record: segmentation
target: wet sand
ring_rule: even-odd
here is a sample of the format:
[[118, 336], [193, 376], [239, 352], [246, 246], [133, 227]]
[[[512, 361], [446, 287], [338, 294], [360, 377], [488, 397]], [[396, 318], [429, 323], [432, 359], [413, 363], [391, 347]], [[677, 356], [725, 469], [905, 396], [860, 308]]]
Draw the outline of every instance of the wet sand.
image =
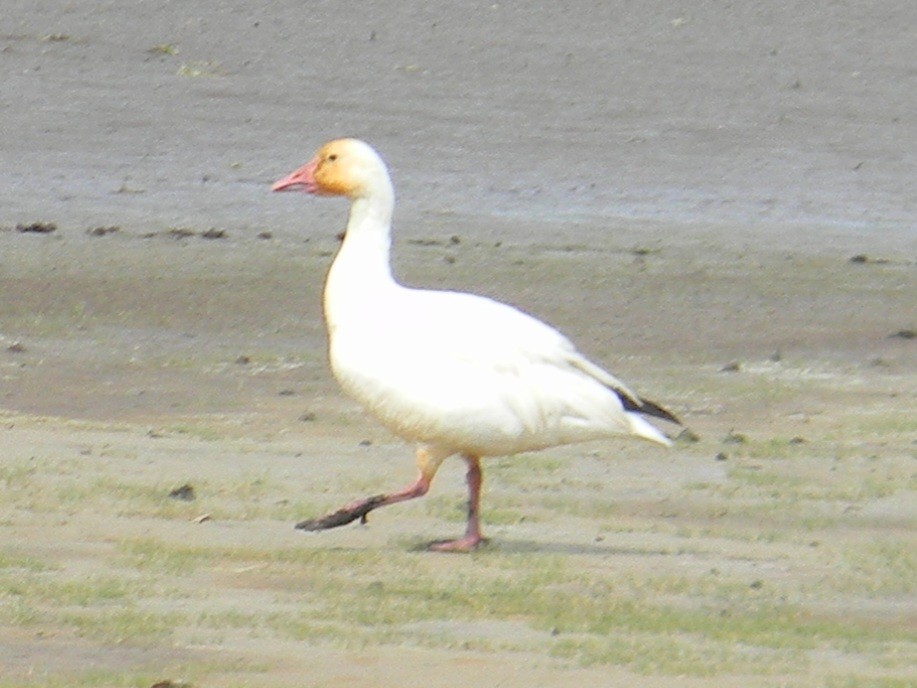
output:
[[[917, 228], [912, 10], [904, 3], [837, 4], [817, 12], [699, 5], [683, 13], [663, 3], [620, 8], [388, 5], [355, 17], [334, 4], [124, 3], [47, 10], [16, 2], [5, 5], [0, 51], [5, 142], [0, 169], [0, 676], [11, 685], [145, 685], [165, 678], [198, 686], [413, 685], [892, 686], [915, 680], [915, 444]], [[469, 558], [417, 552], [417, 545], [461, 530], [462, 466], [447, 464], [426, 500], [378, 512], [370, 524], [306, 536], [291, 524], [361, 495], [397, 487], [413, 476], [410, 448], [381, 430], [339, 393], [327, 370], [319, 293], [346, 211], [340, 202], [268, 194], [269, 183], [303, 161], [324, 139], [346, 134], [370, 139], [390, 162], [399, 197], [394, 254], [396, 275], [408, 284], [477, 291], [515, 304], [563, 329], [591, 357], [683, 417], [700, 439], [667, 452], [633, 442], [601, 442], [490, 462], [485, 468], [484, 522], [491, 546]], [[195, 500], [170, 500], [168, 492], [188, 482]], [[55, 223], [52, 233], [17, 231], [33, 223]]]

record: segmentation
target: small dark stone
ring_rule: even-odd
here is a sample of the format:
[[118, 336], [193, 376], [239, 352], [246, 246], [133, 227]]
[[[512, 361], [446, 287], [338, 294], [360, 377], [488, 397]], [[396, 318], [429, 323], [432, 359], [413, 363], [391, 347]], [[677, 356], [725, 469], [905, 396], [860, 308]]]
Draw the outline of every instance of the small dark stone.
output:
[[109, 234], [116, 233], [120, 231], [120, 227], [116, 226], [101, 226], [89, 229], [88, 229], [86, 233], [91, 236], [101, 237]]
[[289, 388], [285, 388], [280, 390], [278, 394], [281, 396], [294, 396], [295, 394], [295, 390]]
[[236, 364], [241, 365], [247, 365], [251, 363], [251, 358], [247, 355], [240, 355], [235, 361]]
[[802, 437], [798, 436], [794, 436], [796, 437], [791, 438], [788, 443], [791, 445], [797, 445], [806, 443], [806, 440]]
[[654, 254], [659, 253], [659, 249], [655, 249], [644, 247], [638, 247], [632, 250], [632, 254], [636, 257], [641, 258]]
[[864, 254], [859, 254], [852, 256], [849, 260], [849, 262], [855, 264], [865, 264], [869, 262], [868, 256]]
[[185, 501], [192, 501], [196, 498], [195, 491], [192, 485], [187, 483], [171, 490], [168, 495], [170, 498]]
[[201, 234], [201, 237], [205, 239], [223, 239], [228, 237], [226, 230], [214, 228], [209, 228]]
[[741, 365], [739, 361], [734, 361], [727, 364], [720, 369], [720, 372], [739, 372], [741, 369]]
[[17, 341], [9, 345], [6, 350], [11, 353], [23, 353], [26, 351], [26, 347], [22, 343]]
[[754, 581], [748, 586], [752, 589], [758, 590], [759, 589], [763, 588], [764, 584], [765, 583], [761, 580], [759, 579]]
[[17, 224], [15, 228], [17, 232], [24, 233], [31, 233], [48, 234], [56, 231], [57, 227], [55, 223], [51, 222], [33, 222], [35, 223], [23, 224]]
[[173, 227], [166, 232], [167, 236], [178, 239], [182, 239], [190, 237], [195, 235], [197, 233], [195, 231], [187, 228], [183, 228]]
[[315, 421], [317, 417], [315, 413], [311, 411], [303, 412], [299, 417], [299, 421], [304, 422], [311, 422]]
[[715, 459], [717, 461], [727, 461], [728, 459], [728, 455], [724, 452], [720, 452], [716, 454]]
[[917, 334], [914, 329], [903, 329], [889, 335], [889, 338], [903, 339], [906, 340], [914, 339]]
[[370, 439], [364, 439], [359, 442], [359, 446], [364, 447], [371, 446], [372, 442]]
[[258, 233], [257, 238], [259, 239], [266, 240], [274, 238], [272, 232], [268, 231], [263, 231]]

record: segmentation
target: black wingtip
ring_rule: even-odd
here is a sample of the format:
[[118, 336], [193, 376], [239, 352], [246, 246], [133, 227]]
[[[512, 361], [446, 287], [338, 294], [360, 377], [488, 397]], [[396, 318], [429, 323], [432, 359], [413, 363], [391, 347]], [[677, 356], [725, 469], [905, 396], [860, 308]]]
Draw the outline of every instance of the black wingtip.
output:
[[643, 399], [640, 399], [640, 407], [636, 410], [641, 413], [668, 421], [680, 426], [683, 425], [682, 421], [671, 412], [654, 402]]
[[667, 421], [681, 426], [683, 424], [679, 418], [665, 408], [654, 402], [639, 398], [634, 398], [620, 390], [612, 388], [622, 402], [623, 408], [627, 411], [640, 413]]

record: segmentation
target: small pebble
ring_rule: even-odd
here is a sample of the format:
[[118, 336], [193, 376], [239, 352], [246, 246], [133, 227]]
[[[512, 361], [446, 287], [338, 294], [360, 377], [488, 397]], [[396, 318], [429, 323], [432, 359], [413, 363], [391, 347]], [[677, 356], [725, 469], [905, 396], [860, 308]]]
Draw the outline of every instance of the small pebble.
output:
[[57, 227], [55, 223], [51, 222], [33, 222], [35, 223], [23, 224], [17, 224], [15, 228], [17, 232], [24, 233], [31, 233], [48, 234], [56, 231]]
[[196, 498], [194, 487], [187, 483], [171, 490], [168, 495], [170, 498], [185, 501], [192, 501]]
[[109, 234], [116, 233], [120, 231], [120, 227], [116, 226], [101, 226], [89, 229], [88, 229], [86, 233], [91, 236], [101, 237]]

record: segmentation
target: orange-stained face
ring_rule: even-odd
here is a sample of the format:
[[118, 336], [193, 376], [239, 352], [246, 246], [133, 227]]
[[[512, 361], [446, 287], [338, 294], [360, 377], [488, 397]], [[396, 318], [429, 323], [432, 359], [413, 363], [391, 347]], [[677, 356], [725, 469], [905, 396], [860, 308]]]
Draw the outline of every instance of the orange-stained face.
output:
[[359, 157], [354, 155], [355, 143], [349, 139], [337, 139], [323, 145], [310, 162], [274, 183], [272, 187], [273, 192], [298, 189], [314, 195], [335, 195], [354, 196], [363, 185], [359, 172]]

